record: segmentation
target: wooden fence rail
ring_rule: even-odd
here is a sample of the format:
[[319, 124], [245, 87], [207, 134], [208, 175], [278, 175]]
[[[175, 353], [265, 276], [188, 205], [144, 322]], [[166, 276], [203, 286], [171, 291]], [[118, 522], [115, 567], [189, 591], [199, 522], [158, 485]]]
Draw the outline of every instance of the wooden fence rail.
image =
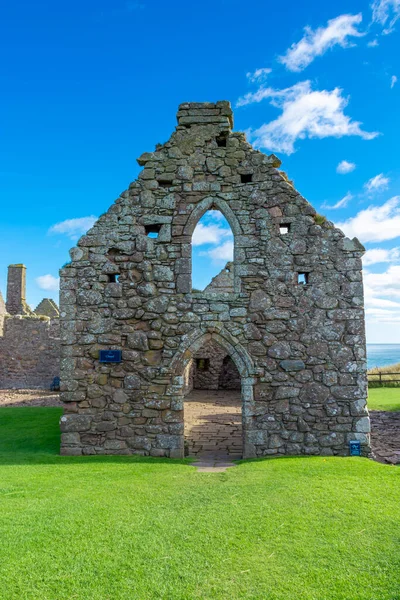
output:
[[[380, 384], [382, 384], [392, 382], [399, 382], [400, 384], [400, 372], [379, 372], [377, 373], [368, 373], [368, 381], [369, 383], [376, 382]], [[389, 379], [387, 378], [384, 377], [389, 377]]]

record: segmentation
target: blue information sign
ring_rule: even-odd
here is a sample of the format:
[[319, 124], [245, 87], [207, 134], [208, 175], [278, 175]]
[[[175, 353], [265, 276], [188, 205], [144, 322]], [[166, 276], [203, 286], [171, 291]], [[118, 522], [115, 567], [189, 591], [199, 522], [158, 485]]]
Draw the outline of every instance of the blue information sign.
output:
[[122, 358], [122, 351], [120, 350], [100, 350], [100, 355], [99, 359], [101, 363], [117, 363], [121, 362]]
[[349, 442], [350, 450], [350, 455], [353, 456], [360, 456], [361, 454], [361, 448], [360, 441], [351, 441]]

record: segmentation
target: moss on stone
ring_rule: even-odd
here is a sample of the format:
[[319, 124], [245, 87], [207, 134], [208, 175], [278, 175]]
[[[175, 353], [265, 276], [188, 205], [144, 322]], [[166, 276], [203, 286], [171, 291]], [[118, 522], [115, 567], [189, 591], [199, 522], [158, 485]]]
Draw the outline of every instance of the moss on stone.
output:
[[326, 218], [325, 216], [318, 213], [317, 212], [314, 216], [314, 220], [316, 224], [321, 226], [325, 224], [326, 222]]

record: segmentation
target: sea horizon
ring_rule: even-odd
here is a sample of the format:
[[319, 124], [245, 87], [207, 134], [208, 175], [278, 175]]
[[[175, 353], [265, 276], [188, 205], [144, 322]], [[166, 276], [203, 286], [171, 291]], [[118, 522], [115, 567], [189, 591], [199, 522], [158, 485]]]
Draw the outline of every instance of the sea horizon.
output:
[[381, 367], [390, 366], [394, 364], [400, 363], [400, 344], [388, 343], [367, 343], [367, 365], [369, 369], [376, 367]]

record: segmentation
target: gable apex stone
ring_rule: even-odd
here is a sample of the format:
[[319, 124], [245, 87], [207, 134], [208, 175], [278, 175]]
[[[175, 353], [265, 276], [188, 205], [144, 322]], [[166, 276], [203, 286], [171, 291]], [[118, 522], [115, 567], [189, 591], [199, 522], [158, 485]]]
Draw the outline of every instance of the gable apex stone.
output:
[[51, 318], [55, 318], [59, 317], [59, 310], [57, 304], [52, 299], [48, 298], [44, 298], [38, 305], [33, 312], [37, 315], [47, 316]]

